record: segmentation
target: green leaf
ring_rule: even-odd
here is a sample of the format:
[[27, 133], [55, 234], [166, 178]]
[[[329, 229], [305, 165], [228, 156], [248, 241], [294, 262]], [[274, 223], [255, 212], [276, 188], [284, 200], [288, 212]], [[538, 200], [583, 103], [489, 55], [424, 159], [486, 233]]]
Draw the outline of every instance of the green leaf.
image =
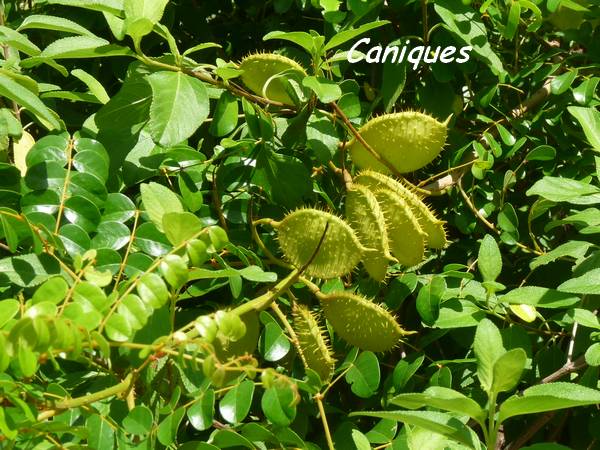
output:
[[346, 374], [345, 377], [346, 382], [351, 385], [351, 389], [354, 394], [362, 398], [366, 398], [371, 397], [375, 393], [379, 386], [380, 380], [380, 373], [379, 362], [374, 353], [367, 351], [361, 353]]
[[130, 410], [129, 412], [122, 422], [124, 430], [128, 433], [139, 435], [143, 435], [147, 434], [151, 431], [153, 423], [153, 416], [151, 410], [147, 407], [143, 405], [139, 405]]
[[118, 16], [122, 14], [124, 0], [48, 0], [47, 3], [52, 4], [56, 4], [74, 7], [78, 7], [97, 11], [108, 12]]
[[134, 41], [138, 41], [144, 36], [150, 33], [155, 25], [159, 22], [162, 17], [165, 8], [169, 0], [125, 0], [124, 5], [126, 33], [133, 37]]
[[159, 276], [153, 273], [146, 273], [140, 277], [137, 286], [137, 293], [145, 304], [154, 309], [158, 309], [166, 303], [169, 297], [169, 293], [165, 284]]
[[484, 281], [495, 281], [500, 274], [502, 269], [502, 258], [496, 240], [490, 235], [486, 235], [481, 242], [478, 255], [478, 267]]
[[35, 254], [26, 254], [18, 256], [0, 259], [0, 281], [6, 278], [18, 286], [23, 287], [31, 287], [42, 283], [52, 276], [57, 275], [61, 272], [60, 267], [56, 259], [46, 254], [37, 255]]
[[495, 362], [493, 368], [493, 380], [491, 388], [494, 393], [509, 391], [515, 388], [520, 379], [526, 363], [527, 357], [525, 351], [521, 348], [515, 348], [500, 356]]
[[92, 240], [91, 244], [92, 248], [109, 248], [114, 250], [118, 250], [126, 246], [130, 239], [130, 231], [128, 227], [119, 222], [106, 221], [99, 224], [96, 230], [97, 234]]
[[498, 299], [501, 303], [514, 304], [524, 304], [544, 308], [562, 308], [572, 306], [578, 303], [580, 299], [578, 296], [565, 293], [553, 289], [534, 286], [524, 286], [513, 290], [502, 296]]
[[430, 326], [434, 324], [439, 315], [440, 305], [443, 296], [446, 290], [446, 283], [444, 278], [440, 276], [433, 276], [430, 282], [421, 288], [417, 297], [416, 306], [418, 312], [422, 320], [425, 324]]
[[289, 340], [278, 323], [273, 320], [266, 324], [259, 344], [260, 350], [266, 361], [279, 361], [288, 354], [291, 346]]
[[214, 406], [215, 398], [214, 389], [210, 389], [201, 394], [194, 404], [187, 410], [187, 416], [192, 426], [199, 431], [207, 430], [213, 426]]
[[26, 108], [39, 119], [43, 126], [50, 130], [58, 130], [62, 129], [62, 125], [57, 119], [55, 113], [46, 107], [46, 105], [33, 93], [8, 77], [0, 73], [0, 95], [12, 100]]
[[474, 447], [473, 437], [468, 428], [458, 419], [451, 414], [432, 411], [360, 411], [351, 413], [349, 416], [362, 416], [375, 417], [392, 420], [399, 422], [424, 428], [433, 432], [441, 434], [466, 445], [470, 448]]
[[521, 13], [521, 4], [517, 1], [512, 1], [510, 7], [508, 16], [508, 20], [504, 32], [505, 39], [512, 40], [516, 33], [518, 29], [519, 21]]
[[261, 400], [261, 407], [267, 419], [272, 423], [277, 426], [287, 427], [292, 423], [296, 416], [296, 395], [289, 385], [281, 387], [274, 386], [266, 389]]
[[486, 412], [480, 407], [478, 403], [455, 390], [439, 386], [433, 386], [426, 389], [424, 393], [413, 393], [401, 394], [391, 399], [390, 403], [406, 408], [415, 409], [427, 406], [461, 414], [465, 414], [481, 423], [485, 420]]
[[245, 279], [255, 282], [266, 283], [272, 283], [277, 281], [277, 274], [274, 272], [265, 272], [260, 266], [252, 265], [239, 270], [236, 272], [240, 275]]
[[401, 94], [403, 92], [407, 77], [407, 63], [393, 63], [389, 61], [385, 61], [383, 68], [381, 94], [383, 101], [384, 110], [387, 114], [394, 109], [396, 102]]
[[100, 103], [105, 104], [111, 99], [102, 85], [98, 80], [88, 73], [81, 69], [75, 69], [71, 71], [71, 74], [83, 82], [88, 88], [93, 95], [97, 98]]
[[302, 85], [312, 90], [317, 96], [320, 101], [324, 103], [330, 103], [340, 98], [342, 94], [341, 89], [338, 84], [333, 81], [321, 77], [307, 76], [302, 79]]
[[499, 75], [505, 73], [501, 60], [494, 52], [488, 42], [486, 28], [483, 22], [481, 22], [481, 16], [470, 6], [468, 6], [454, 0], [436, 0], [434, 7], [435, 11], [442, 19], [447, 29], [462, 41], [473, 48], [473, 52], [488, 65], [494, 74]]
[[189, 240], [196, 236], [204, 229], [204, 225], [198, 217], [191, 213], [187, 212], [168, 212], [163, 215], [162, 224], [165, 231], [165, 234], [171, 243], [175, 246], [177, 246], [184, 242]]
[[157, 431], [157, 435], [159, 442], [166, 446], [171, 445], [175, 441], [180, 424], [185, 414], [185, 407], [180, 407], [167, 416], [159, 425]]
[[589, 366], [596, 367], [600, 366], [600, 343], [594, 343], [586, 350], [585, 355], [585, 361]]
[[600, 267], [589, 271], [578, 277], [569, 279], [558, 286], [558, 291], [571, 293], [574, 294], [600, 294]]
[[535, 183], [526, 193], [528, 196], [537, 195], [554, 202], [568, 202], [574, 204], [584, 205], [591, 204], [600, 203], [600, 189], [592, 185], [572, 179], [548, 176], [546, 176]]
[[483, 389], [489, 392], [491, 390], [494, 379], [494, 364], [505, 352], [501, 335], [497, 327], [488, 319], [484, 319], [479, 324], [476, 331], [473, 347], [477, 362], [477, 374]]
[[115, 433], [113, 427], [108, 421], [109, 419], [99, 414], [91, 414], [86, 421], [86, 427], [88, 431], [88, 445], [92, 448], [100, 449], [109, 448], [114, 448]]
[[249, 380], [245, 380], [227, 392], [219, 404], [219, 410], [222, 417], [228, 422], [234, 424], [242, 422], [249, 412], [254, 392], [254, 383]]
[[[584, 257], [587, 251], [592, 245], [590, 242], [572, 240], [560, 245], [549, 252], [539, 256], [530, 262], [530, 269], [534, 269], [543, 265], [553, 262], [557, 259], [566, 256], [570, 256], [577, 259]], [[578, 217], [572, 217], [572, 220], [577, 221], [578, 218], [584, 219], [582, 215]]]
[[133, 52], [128, 48], [109, 43], [107, 40], [94, 36], [73, 36], [59, 39], [53, 42], [44, 49], [40, 55], [41, 59], [64, 59], [93, 58], [113, 56], [133, 56]]
[[295, 43], [303, 48], [310, 54], [314, 54], [316, 50], [315, 47], [316, 43], [314, 38], [309, 33], [303, 32], [294, 32], [272, 31], [263, 36], [263, 41], [274, 39], [278, 39], [285, 40]]
[[159, 71], [145, 77], [152, 89], [152, 100], [148, 129], [154, 140], [164, 146], [171, 146], [179, 143], [190, 137], [200, 126], [209, 115], [209, 100], [206, 88], [201, 81], [179, 72]]
[[71, 20], [65, 18], [49, 15], [45, 15], [34, 14], [26, 17], [17, 30], [34, 29], [52, 30], [81, 35], [94, 36], [94, 34], [86, 28]]
[[600, 152], [600, 113], [593, 107], [586, 108], [584, 107], [570, 106], [566, 108], [572, 116], [578, 121], [581, 126], [588, 141], [593, 149]]
[[600, 81], [600, 78], [596, 77], [592, 77], [594, 78], [589, 78], [583, 81], [578, 87], [573, 89], [573, 96], [576, 102], [582, 105], [588, 105], [593, 98], [597, 86]]
[[[60, 277], [52, 277], [43, 283], [35, 292], [31, 300], [33, 305], [34, 304], [47, 301], [58, 305], [66, 297], [69, 287], [64, 278]], [[1, 313], [0, 316], [4, 316]]]
[[554, 147], [547, 145], [541, 145], [536, 147], [527, 154], [526, 159], [528, 161], [547, 161], [554, 160], [556, 156], [556, 151]]
[[0, 25], [0, 43], [13, 47], [18, 50], [30, 56], [34, 56], [40, 54], [41, 50], [34, 44], [24, 35], [10, 28]]
[[105, 326], [105, 330], [107, 337], [113, 341], [118, 342], [125, 342], [131, 339], [134, 331], [131, 326], [128, 320], [123, 316], [119, 314], [112, 314], [108, 319]]
[[17, 300], [13, 299], [5, 299], [0, 301], [0, 329], [15, 316], [19, 312], [20, 308], [20, 304]]
[[106, 202], [105, 200], [101, 221], [104, 222], [118, 222], [125, 223], [135, 215], [135, 211], [136, 209], [134, 203], [126, 196], [120, 193], [109, 193]]
[[309, 172], [301, 161], [294, 157], [277, 153], [263, 147], [256, 161], [256, 166], [253, 177], [253, 182], [262, 187], [267, 195], [269, 195], [273, 202], [277, 203], [289, 208], [297, 206], [302, 200], [306, 196], [312, 191], [312, 185]]
[[577, 76], [578, 74], [578, 69], [568, 70], [567, 72], [552, 79], [551, 84], [551, 92], [555, 95], [559, 95], [567, 91]]
[[140, 185], [141, 196], [144, 207], [149, 217], [152, 221], [159, 231], [163, 231], [163, 216], [168, 213], [172, 212], [179, 213], [183, 213], [184, 209], [178, 196], [168, 188], [155, 182]]
[[535, 385], [525, 390], [522, 394], [512, 396], [502, 403], [499, 410], [498, 422], [500, 423], [511, 417], [520, 415], [551, 411], [579, 406], [592, 405], [600, 403], [600, 391], [572, 383], [559, 382]]
[[381, 20], [379, 21], [375, 21], [364, 24], [354, 29], [341, 31], [334, 35], [327, 43], [324, 48], [325, 51], [330, 50], [367, 32], [373, 29], [389, 24], [390, 22], [386, 20]]
[[227, 135], [236, 128], [238, 121], [238, 98], [229, 91], [223, 91], [219, 99], [215, 108], [210, 128], [210, 133], [215, 136], [219, 137]]

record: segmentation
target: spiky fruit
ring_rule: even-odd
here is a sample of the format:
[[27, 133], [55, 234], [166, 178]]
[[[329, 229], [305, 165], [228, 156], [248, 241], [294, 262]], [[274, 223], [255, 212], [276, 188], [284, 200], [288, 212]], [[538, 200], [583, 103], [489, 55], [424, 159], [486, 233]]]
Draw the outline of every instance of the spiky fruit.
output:
[[373, 170], [364, 170], [355, 177], [354, 182], [367, 187], [373, 191], [383, 188], [389, 189], [399, 194], [408, 204], [423, 230], [427, 235], [427, 247], [435, 249], [443, 249], [447, 244], [446, 234], [444, 226], [445, 222], [437, 218], [431, 209], [423, 202], [418, 194], [400, 182], [394, 179]]
[[385, 278], [389, 261], [395, 261], [390, 253], [389, 244], [386, 229], [386, 225], [383, 212], [374, 194], [367, 188], [361, 185], [355, 184], [347, 192], [345, 208], [346, 216], [350, 224], [355, 231], [361, 243], [366, 247], [374, 249], [374, 251], [365, 252], [362, 262], [370, 276], [377, 281], [381, 281]]
[[379, 352], [388, 351], [395, 346], [402, 335], [409, 334], [401, 328], [394, 317], [388, 310], [366, 298], [349, 292], [341, 292], [327, 294], [317, 294], [325, 316], [337, 334], [347, 342], [364, 350]]
[[324, 383], [329, 381], [333, 374], [335, 366], [335, 361], [332, 356], [330, 346], [324, 330], [319, 324], [314, 314], [304, 305], [295, 305], [293, 309], [293, 327], [298, 338], [299, 350], [300, 356], [305, 366], [315, 371]]
[[[297, 210], [289, 214], [280, 222], [274, 222], [273, 226], [277, 229], [279, 244], [286, 258], [297, 268], [304, 267], [311, 259], [314, 253], [318, 249], [315, 257], [305, 270], [306, 275], [325, 279], [338, 277], [350, 272], [359, 262], [365, 249], [359, 241], [354, 231], [348, 224], [338, 217], [328, 212], [307, 208]], [[319, 248], [318, 245], [326, 229], [325, 237]]]
[[305, 76], [306, 72], [297, 62], [284, 56], [270, 53], [256, 53], [248, 56], [242, 59], [239, 68], [243, 70], [241, 77], [245, 85], [255, 93], [271, 100], [281, 102], [287, 104], [295, 104], [286, 91], [284, 82], [277, 75], [287, 71], [297, 72]]
[[[446, 123], [442, 123], [430, 116], [419, 112], [411, 111], [387, 114], [372, 119], [360, 128], [360, 134], [373, 150], [392, 165], [400, 173], [415, 171], [430, 163], [434, 158], [438, 156], [445, 142], [447, 133]], [[353, 139], [348, 146], [354, 163], [360, 168], [369, 168], [385, 174], [390, 174], [390, 168], [378, 161], [358, 140]]]
[[422, 230], [421, 226], [405, 200], [395, 192], [388, 189], [381, 189], [374, 192], [376, 197], [382, 207], [387, 226], [386, 225], [392, 255], [402, 264], [409, 267], [420, 263], [423, 259], [424, 255], [426, 234]]

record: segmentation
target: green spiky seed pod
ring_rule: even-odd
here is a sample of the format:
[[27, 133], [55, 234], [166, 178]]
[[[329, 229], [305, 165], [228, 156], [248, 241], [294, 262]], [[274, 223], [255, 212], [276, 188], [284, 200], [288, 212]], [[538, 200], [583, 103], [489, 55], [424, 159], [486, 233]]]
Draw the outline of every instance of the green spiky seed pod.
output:
[[374, 192], [376, 197], [382, 207], [386, 221], [386, 228], [388, 235], [392, 255], [403, 265], [408, 267], [413, 266], [421, 262], [424, 256], [426, 234], [423, 231], [417, 219], [404, 199], [394, 191], [387, 189], [381, 189]]
[[374, 191], [383, 188], [389, 189], [399, 194], [407, 203], [416, 217], [423, 230], [427, 235], [427, 247], [435, 249], [443, 249], [447, 244], [446, 234], [444, 226], [445, 222], [437, 218], [432, 210], [423, 202], [418, 194], [400, 182], [392, 178], [372, 170], [364, 170], [355, 177], [354, 181]]
[[376, 352], [382, 352], [390, 350], [395, 346], [402, 335], [409, 334], [401, 328], [394, 317], [388, 310], [364, 297], [348, 292], [335, 292], [330, 294], [317, 294], [326, 318], [338, 335], [350, 344], [365, 350]]
[[[294, 71], [306, 76], [304, 69], [295, 61], [284, 56], [270, 53], [256, 53], [248, 56], [242, 59], [239, 68], [244, 71], [241, 76], [242, 80], [247, 87], [255, 93], [259, 95], [265, 95], [268, 99], [288, 104], [295, 104], [286, 91], [284, 83], [277, 75], [285, 71]], [[266, 92], [263, 92], [267, 83]]]
[[[387, 114], [374, 118], [361, 127], [360, 134], [373, 150], [392, 165], [400, 174], [417, 170], [425, 166], [438, 156], [445, 142], [447, 133], [446, 123], [442, 123], [430, 116], [416, 111], [408, 111], [397, 113]], [[390, 174], [390, 168], [378, 161], [361, 143], [354, 139], [348, 145], [354, 163], [360, 168], [369, 168], [385, 174]]]
[[361, 244], [352, 228], [340, 218], [328, 212], [307, 208], [297, 210], [289, 214], [280, 222], [273, 222], [273, 226], [277, 229], [279, 244], [286, 258], [297, 268], [304, 267], [310, 260], [318, 246], [322, 236], [328, 226], [324, 239], [316, 255], [304, 272], [308, 276], [316, 277], [325, 279], [338, 277], [348, 273], [358, 264], [365, 249]]
[[324, 329], [320, 326], [316, 317], [305, 305], [295, 305], [293, 309], [293, 327], [298, 339], [298, 349], [304, 365], [316, 372], [324, 383], [328, 382], [331, 378], [333, 374], [335, 366], [335, 361], [332, 355], [328, 340]]
[[367, 188], [363, 186], [355, 184], [347, 192], [345, 210], [346, 216], [350, 224], [355, 231], [361, 243], [366, 247], [374, 249], [374, 251], [365, 252], [362, 262], [370, 276], [375, 280], [380, 281], [384, 280], [387, 272], [388, 263], [394, 260], [391, 254], [386, 229], [386, 225], [383, 212], [374, 194]]

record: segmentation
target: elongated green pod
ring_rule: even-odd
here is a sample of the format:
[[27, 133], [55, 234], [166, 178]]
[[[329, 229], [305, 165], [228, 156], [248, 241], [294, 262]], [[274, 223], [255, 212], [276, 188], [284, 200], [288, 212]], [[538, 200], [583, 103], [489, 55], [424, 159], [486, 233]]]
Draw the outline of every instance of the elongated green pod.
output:
[[[325, 279], [338, 277], [348, 273], [359, 263], [365, 249], [361, 244], [352, 228], [340, 218], [327, 212], [309, 208], [297, 210], [289, 214], [280, 222], [273, 222], [273, 226], [277, 229], [279, 244], [286, 258], [297, 268], [301, 268], [310, 262], [304, 271], [306, 275]], [[316, 256], [310, 261], [317, 249]], [[325, 237], [321, 240], [325, 232]]]
[[362, 262], [370, 276], [377, 281], [381, 281], [385, 279], [389, 262], [395, 260], [391, 255], [386, 229], [386, 225], [383, 212], [374, 194], [366, 187], [356, 184], [347, 191], [345, 207], [346, 216], [350, 224], [355, 231], [361, 243], [366, 247], [374, 249], [374, 251], [365, 252], [363, 257]]
[[420, 196], [411, 189], [395, 179], [372, 170], [364, 170], [357, 175], [354, 179], [355, 183], [365, 186], [374, 191], [378, 189], [385, 188], [393, 191], [400, 195], [408, 204], [423, 230], [427, 235], [427, 247], [435, 249], [443, 249], [447, 244], [446, 234], [444, 226], [445, 222], [437, 218], [432, 210], [422, 201]]
[[[429, 115], [414, 111], [407, 111], [398, 113], [386, 114], [370, 120], [359, 130], [362, 137], [377, 154], [387, 161], [400, 173], [415, 171], [425, 166], [438, 156], [441, 151], [446, 139], [447, 131], [446, 123], [441, 123]], [[369, 168], [385, 174], [390, 174], [390, 168], [378, 161], [358, 140], [353, 139], [348, 146], [354, 163], [360, 168], [365, 169]]]
[[384, 352], [392, 349], [403, 335], [411, 333], [402, 329], [392, 314], [385, 308], [360, 295], [343, 291], [329, 294], [317, 294], [326, 318], [339, 336], [350, 344], [365, 350], [377, 352]]
[[312, 369], [316, 372], [324, 383], [328, 382], [331, 378], [333, 374], [335, 366], [335, 360], [333, 357], [325, 329], [320, 325], [314, 313], [309, 310], [307, 306], [296, 304], [293, 309], [293, 327], [298, 339], [299, 353], [305, 367]]
[[381, 189], [374, 192], [376, 197], [382, 207], [386, 221], [389, 241], [392, 255], [402, 264], [409, 267], [420, 263], [423, 259], [424, 255], [426, 234], [423, 231], [417, 219], [404, 199], [394, 191], [387, 189]]
[[304, 69], [295, 61], [284, 56], [270, 53], [258, 53], [247, 56], [241, 60], [239, 67], [244, 71], [241, 76], [242, 80], [247, 87], [255, 93], [271, 100], [281, 102], [287, 104], [295, 104], [285, 89], [284, 81], [276, 75], [286, 71], [294, 71], [306, 76]]

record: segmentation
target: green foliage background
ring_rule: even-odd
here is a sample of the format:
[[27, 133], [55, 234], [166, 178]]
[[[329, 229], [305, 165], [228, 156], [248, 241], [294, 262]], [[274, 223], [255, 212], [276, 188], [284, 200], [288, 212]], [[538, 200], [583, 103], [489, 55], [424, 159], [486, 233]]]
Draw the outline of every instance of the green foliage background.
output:
[[[598, 404], [600, 257], [600, 191], [599, 0], [374, 1], [348, 0], [197, 1], [193, 0], [0, 0], [0, 378], [0, 448], [163, 448], [206, 449], [225, 448], [453, 449], [466, 448], [598, 449]], [[442, 121], [450, 116], [448, 142], [438, 159], [405, 179], [421, 188], [431, 206], [447, 224], [449, 247], [432, 253], [417, 267], [390, 266], [385, 284], [372, 281], [360, 267], [338, 280], [312, 280], [323, 293], [346, 288], [386, 305], [410, 334], [393, 350], [379, 355], [350, 346], [324, 326], [337, 361], [333, 380], [323, 381], [298, 358], [291, 322], [292, 303], [319, 304], [296, 272], [282, 266], [275, 232], [257, 219], [278, 219], [299, 206], [311, 206], [342, 214], [346, 187], [339, 172], [356, 173], [350, 157], [339, 148], [372, 116], [410, 109], [426, 112]], [[240, 80], [239, 60], [256, 51], [273, 52], [295, 59], [308, 71], [303, 80], [289, 76], [288, 88], [298, 96], [295, 105], [283, 105], [246, 90]], [[426, 65], [347, 63], [344, 51], [365, 35], [372, 43], [473, 47], [468, 63]]]

